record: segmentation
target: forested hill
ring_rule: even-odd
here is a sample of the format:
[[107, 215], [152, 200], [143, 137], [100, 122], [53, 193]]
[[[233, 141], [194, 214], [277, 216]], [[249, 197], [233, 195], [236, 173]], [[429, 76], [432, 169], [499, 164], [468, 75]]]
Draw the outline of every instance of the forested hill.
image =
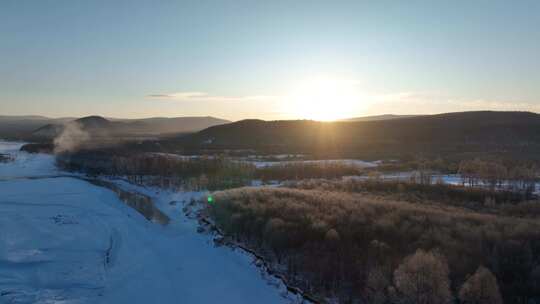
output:
[[211, 127], [191, 135], [178, 139], [168, 144], [194, 147], [228, 149], [254, 149], [278, 152], [304, 152], [366, 156], [373, 154], [396, 155], [406, 153], [462, 153], [477, 152], [534, 154], [540, 150], [540, 114], [528, 112], [502, 112], [480, 111], [478, 112], [462, 112], [420, 116], [378, 121], [340, 122], [321, 122], [305, 120], [280, 121], [247, 120]]

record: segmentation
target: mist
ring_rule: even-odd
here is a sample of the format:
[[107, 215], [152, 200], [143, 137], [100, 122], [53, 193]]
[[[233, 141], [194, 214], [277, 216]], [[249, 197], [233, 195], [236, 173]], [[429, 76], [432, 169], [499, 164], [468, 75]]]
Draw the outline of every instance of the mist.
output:
[[87, 132], [82, 129], [82, 125], [75, 121], [65, 124], [63, 131], [54, 140], [54, 153], [72, 152], [78, 150], [83, 144], [91, 139], [91, 135]]

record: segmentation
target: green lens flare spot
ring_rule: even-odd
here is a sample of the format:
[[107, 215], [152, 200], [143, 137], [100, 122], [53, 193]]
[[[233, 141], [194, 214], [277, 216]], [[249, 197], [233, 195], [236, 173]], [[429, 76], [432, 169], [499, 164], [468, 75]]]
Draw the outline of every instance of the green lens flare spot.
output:
[[215, 201], [214, 200], [212, 196], [208, 196], [207, 201], [210, 205], [211, 204]]

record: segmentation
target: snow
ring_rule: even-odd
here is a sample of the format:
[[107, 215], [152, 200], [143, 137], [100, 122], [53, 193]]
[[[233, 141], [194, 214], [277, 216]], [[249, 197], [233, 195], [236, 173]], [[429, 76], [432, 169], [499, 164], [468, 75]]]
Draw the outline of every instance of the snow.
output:
[[275, 166], [290, 164], [340, 164], [352, 166], [356, 166], [360, 168], [371, 168], [376, 167], [380, 164], [377, 162], [371, 162], [359, 160], [351, 159], [331, 159], [327, 160], [305, 160], [283, 161], [244, 161], [250, 163], [254, 165], [258, 168], [261, 168]]
[[20, 148], [24, 145], [24, 142], [12, 142], [4, 141], [0, 140], [0, 153], [6, 153], [13, 154], [18, 152]]
[[0, 180], [21, 177], [32, 177], [52, 175], [58, 174], [58, 170], [54, 167], [54, 158], [52, 155], [40, 154], [32, 154], [18, 151], [24, 143], [17, 143], [0, 141], [0, 154], [7, 154], [13, 157], [13, 161], [6, 164], [0, 164]]
[[272, 154], [264, 155], [254, 154], [250, 154], [252, 155], [247, 155], [246, 159], [277, 159], [281, 160], [294, 159], [299, 159], [304, 158], [307, 156], [304, 154]]
[[205, 194], [201, 192], [174, 193], [136, 186], [121, 180], [112, 181], [123, 189], [142, 193], [152, 197], [157, 208], [170, 217], [169, 225], [163, 226], [149, 221], [121, 201], [113, 191], [93, 185], [74, 176], [51, 177], [63, 173], [54, 168], [54, 157], [46, 155], [32, 155], [17, 151], [17, 144], [4, 143], [0, 144], [0, 153], [9, 153], [15, 156], [15, 162], [0, 164], [0, 291], [0, 303], [251, 303], [287, 303], [300, 300], [288, 294], [283, 285], [264, 276], [253, 264], [250, 256], [226, 247], [215, 247], [210, 235], [197, 233], [198, 224], [181, 212], [185, 202]]

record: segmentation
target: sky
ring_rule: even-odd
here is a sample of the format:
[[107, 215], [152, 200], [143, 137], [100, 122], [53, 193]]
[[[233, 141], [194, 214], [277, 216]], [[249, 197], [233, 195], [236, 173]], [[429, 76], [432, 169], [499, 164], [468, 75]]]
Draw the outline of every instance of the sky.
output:
[[0, 115], [42, 115], [53, 117], [96, 115], [127, 118], [147, 117], [212, 116], [233, 120], [249, 118], [272, 119], [306, 118], [323, 120], [381, 114], [423, 114], [475, 110], [520, 110], [540, 112], [540, 1], [531, 0], [511, 1], [486, 0], [468, 1], [279, 1], [198, 0], [194, 1], [0, 0]]

